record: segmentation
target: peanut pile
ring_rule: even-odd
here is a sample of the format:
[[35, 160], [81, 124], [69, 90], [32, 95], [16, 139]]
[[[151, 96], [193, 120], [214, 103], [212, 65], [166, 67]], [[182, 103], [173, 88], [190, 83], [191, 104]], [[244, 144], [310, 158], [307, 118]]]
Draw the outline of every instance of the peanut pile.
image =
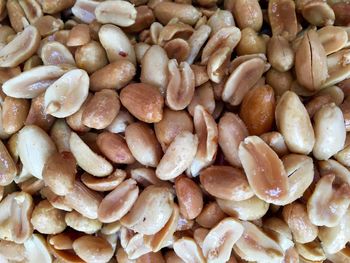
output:
[[259, 263], [350, 263], [350, 2], [345, 0], [103, 0], [0, 0], [0, 263], [11, 263], [226, 263], [254, 262]]

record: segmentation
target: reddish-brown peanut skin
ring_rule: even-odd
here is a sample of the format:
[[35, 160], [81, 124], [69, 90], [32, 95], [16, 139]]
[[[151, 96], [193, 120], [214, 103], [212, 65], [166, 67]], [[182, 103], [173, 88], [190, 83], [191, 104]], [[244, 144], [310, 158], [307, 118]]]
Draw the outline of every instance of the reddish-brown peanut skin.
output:
[[266, 85], [264, 86], [257, 87], [249, 91], [245, 96], [242, 102], [240, 110], [240, 116], [246, 125], [250, 134], [253, 135], [260, 135], [266, 132], [271, 131], [274, 121], [275, 102], [274, 91], [270, 86]]
[[189, 219], [193, 219], [197, 217], [201, 212], [203, 208], [203, 196], [200, 188], [195, 182], [185, 176], [181, 176], [176, 179], [175, 184], [175, 188], [180, 208], [180, 212], [184, 218]]

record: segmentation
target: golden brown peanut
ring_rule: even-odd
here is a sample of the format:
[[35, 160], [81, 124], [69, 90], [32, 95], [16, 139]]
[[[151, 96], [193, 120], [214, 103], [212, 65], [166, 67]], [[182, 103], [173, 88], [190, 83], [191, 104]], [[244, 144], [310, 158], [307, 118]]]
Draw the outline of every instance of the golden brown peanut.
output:
[[201, 62], [201, 64], [206, 65], [210, 57], [217, 49], [227, 47], [232, 51], [237, 45], [239, 42], [241, 38], [241, 34], [240, 30], [236, 27], [234, 26], [230, 26], [232, 27], [226, 27], [221, 29], [211, 36], [210, 38], [204, 47], [202, 51]]
[[49, 187], [45, 187], [40, 190], [40, 194], [49, 201], [52, 206], [60, 210], [67, 211], [72, 211], [72, 209], [68, 203], [67, 198], [66, 200], [64, 196], [59, 196], [55, 194], [51, 191]]
[[205, 259], [200, 248], [192, 238], [187, 237], [183, 237], [183, 238], [176, 240], [173, 245], [173, 248], [177, 256], [181, 258], [184, 262], [203, 263], [205, 262]]
[[203, 198], [201, 190], [198, 185], [188, 178], [184, 176], [181, 176], [175, 179], [175, 189], [180, 209], [180, 213], [181, 213], [183, 217], [190, 220], [195, 218], [201, 213], [203, 206]]
[[75, 211], [73, 211], [65, 214], [65, 218], [64, 218], [67, 225], [75, 230], [86, 233], [87, 234], [91, 234], [95, 233], [99, 230], [100, 230], [102, 226], [101, 222], [95, 219], [91, 219], [87, 218]]
[[135, 160], [130, 151], [124, 139], [120, 136], [119, 135], [108, 132], [104, 132], [100, 134], [99, 134], [96, 142], [99, 148], [104, 155], [110, 160], [115, 163], [122, 163], [129, 164], [135, 162]]
[[9, 194], [1, 201], [0, 205], [0, 209], [2, 212], [2, 216], [0, 222], [0, 238], [15, 242], [16, 243], [24, 243], [32, 235], [33, 231], [33, 227], [30, 222], [31, 217], [33, 208], [33, 201], [32, 197], [28, 194], [24, 192], [14, 192]]
[[125, 59], [130, 61], [134, 64], [136, 64], [136, 60], [135, 53], [134, 49], [130, 41], [123, 31], [118, 27], [110, 24], [106, 24], [101, 27], [98, 34], [99, 35], [99, 39], [103, 47], [106, 51], [108, 59], [110, 63], [121, 59]]
[[[17, 173], [17, 168], [13, 159], [7, 149], [5, 145], [1, 142], [0, 143], [0, 161], [1, 159], [0, 166], [0, 184], [1, 186], [5, 186], [11, 184], [13, 180]], [[1, 197], [0, 200], [1, 202]]]
[[29, 194], [33, 195], [38, 192], [43, 188], [45, 187], [45, 184], [43, 180], [40, 180], [34, 177], [28, 179], [23, 182], [19, 184], [20, 189], [23, 191], [28, 193]]
[[85, 235], [74, 240], [73, 245], [73, 249], [78, 256], [84, 260], [89, 263], [96, 262], [107, 262], [111, 259], [113, 255], [113, 251], [112, 247], [109, 242], [108, 242], [103, 238], [89, 235]]
[[95, 13], [97, 21], [103, 24], [114, 24], [123, 27], [130, 26], [135, 23], [137, 12], [134, 6], [130, 3], [126, 1], [104, 1], [99, 4], [95, 9]]
[[249, 134], [254, 135], [260, 135], [271, 130], [274, 122], [275, 102], [274, 91], [270, 86], [266, 85], [264, 86], [259, 86], [252, 89], [244, 96], [240, 109], [240, 116], [247, 127]]
[[283, 0], [281, 1], [277, 0], [269, 1], [268, 10], [268, 16], [269, 20], [272, 30], [273, 35], [280, 35], [284, 37], [289, 41], [293, 40], [296, 36], [298, 30], [297, 21], [295, 10], [295, 5], [294, 1], [288, 0]]
[[91, 219], [97, 219], [98, 215], [98, 207], [102, 200], [101, 196], [97, 193], [89, 189], [81, 182], [76, 180], [74, 184], [73, 190], [67, 194], [64, 198], [64, 202], [70, 207], [78, 212], [84, 216]]
[[157, 45], [153, 45], [147, 50], [142, 59], [141, 64], [142, 65], [141, 74], [140, 78], [141, 82], [157, 87], [163, 96], [165, 94], [167, 83], [168, 85], [168, 65], [169, 61], [166, 53], [164, 49]]
[[187, 41], [180, 38], [176, 38], [172, 40], [171, 40], [164, 45], [164, 49], [166, 52], [169, 59], [175, 59], [180, 62], [181, 62], [185, 61], [188, 56], [190, 51], [190, 47]]
[[213, 227], [223, 219], [224, 219], [226, 215], [225, 214], [218, 205], [216, 201], [208, 203], [204, 206], [200, 214], [196, 217], [196, 222], [203, 227], [209, 228]]
[[263, 35], [258, 35], [256, 31], [249, 27], [246, 28], [241, 31], [241, 37], [240, 41], [237, 46], [237, 54], [241, 56], [242, 55], [246, 55], [260, 53], [266, 54], [266, 50], [268, 39]]
[[324, 88], [315, 95], [318, 96], [329, 96], [331, 97], [333, 102], [338, 106], [341, 105], [344, 100], [345, 95], [343, 90], [340, 87], [336, 86], [329, 86], [331, 87]]
[[300, 260], [305, 262], [313, 261], [311, 262], [323, 261], [327, 258], [323, 250], [319, 241], [315, 240], [311, 242], [306, 244], [303, 244], [295, 243], [298, 254], [299, 253]]
[[139, 258], [144, 255], [150, 252], [151, 252], [151, 248], [145, 243], [145, 238], [143, 234], [137, 233], [138, 234], [134, 234], [130, 239], [126, 247], [125, 246], [125, 250], [127, 254], [129, 259], [133, 260]]
[[342, 164], [346, 166], [350, 166], [350, 151], [349, 153], [350, 147], [349, 148], [350, 140], [350, 134], [347, 133], [345, 142], [344, 147], [343, 149], [336, 154], [334, 156], [335, 159]]
[[224, 212], [230, 216], [235, 217], [237, 217], [242, 220], [255, 220], [259, 219], [265, 215], [269, 208], [269, 204], [260, 199], [255, 196], [251, 198], [246, 200], [240, 201], [225, 200], [221, 199], [217, 199], [217, 202], [219, 206], [222, 210]]
[[244, 229], [243, 225], [237, 219], [231, 218], [226, 218], [221, 221], [213, 228], [209, 232], [206, 236], [203, 242], [202, 248], [203, 254], [209, 262], [226, 262], [230, 257], [233, 246], [241, 237], [243, 233]]
[[291, 89], [291, 86], [293, 81], [293, 77], [290, 71], [282, 72], [277, 71], [273, 68], [269, 69], [271, 70], [268, 70], [265, 76], [266, 78], [266, 83], [271, 86], [274, 90], [276, 96], [282, 96], [284, 92], [285, 92]]
[[196, 88], [194, 94], [193, 98], [188, 108], [189, 113], [193, 116], [194, 114], [194, 110], [197, 105], [202, 105], [205, 109], [207, 111], [211, 114], [214, 112], [215, 108], [215, 104], [216, 104], [214, 96], [214, 91], [212, 86], [210, 82], [206, 82], [206, 83]]
[[25, 248], [23, 244], [16, 244], [15, 242], [3, 240], [0, 240], [0, 254], [2, 259], [3, 257], [8, 260], [12, 260], [16, 262], [18, 261], [22, 261], [26, 258], [25, 251], [26, 253]]
[[263, 140], [256, 136], [251, 136], [242, 141], [239, 147], [239, 155], [250, 186], [256, 195], [263, 200], [270, 203], [277, 203], [285, 198], [288, 193], [288, 184], [286, 172], [281, 161], [277, 155]]
[[40, 128], [36, 126], [32, 125], [27, 125], [19, 132], [18, 143], [18, 150], [21, 161], [28, 172], [39, 179], [42, 179], [42, 173], [44, 165], [47, 160], [52, 154], [56, 152], [56, 148], [53, 142], [49, 136]]
[[319, 38], [325, 50], [327, 56], [328, 55], [338, 51], [345, 47], [348, 41], [348, 35], [346, 31], [342, 28], [340, 27], [330, 26], [326, 26], [321, 28], [317, 31], [317, 33]]
[[194, 64], [190, 66], [195, 76], [195, 87], [201, 86], [202, 84], [206, 83], [209, 79], [209, 77], [206, 71], [206, 67], [204, 66]]
[[143, 58], [146, 52], [147, 52], [150, 47], [150, 45], [146, 43], [142, 42], [139, 42], [135, 44], [134, 49], [135, 47], [135, 51], [137, 62], [137, 63], [141, 64]]
[[309, 114], [310, 118], [314, 117], [315, 113], [317, 112], [325, 105], [333, 102], [333, 100], [331, 96], [327, 94], [328, 95], [321, 95], [317, 96], [317, 95], [306, 104], [305, 107]]
[[130, 82], [136, 73], [136, 69], [134, 65], [130, 61], [124, 60], [119, 60], [109, 64], [98, 70], [93, 73], [90, 78], [90, 90], [95, 91], [99, 91], [103, 89], [121, 89]]
[[42, 172], [43, 179], [46, 185], [50, 187], [53, 192], [58, 195], [64, 195], [73, 190], [76, 172], [76, 161], [73, 155], [69, 152], [62, 152], [60, 153], [55, 153], [48, 158], [43, 169], [43, 174]]
[[5, 94], [12, 97], [17, 98], [34, 98], [38, 96], [43, 92], [57, 79], [63, 75], [66, 71], [65, 69], [57, 66], [40, 66], [27, 71], [22, 73], [17, 76], [10, 79], [3, 84], [2, 88]]
[[110, 125], [119, 112], [120, 107], [120, 103], [118, 95], [114, 90], [107, 89], [103, 89], [102, 91], [96, 92], [89, 102], [87, 103], [82, 115], [82, 121], [85, 126], [96, 129], [103, 129]]
[[298, 202], [293, 203], [288, 205], [284, 207], [282, 212], [284, 220], [288, 225], [292, 232], [295, 241], [302, 244], [310, 242], [316, 238], [318, 233], [318, 229], [317, 226], [313, 225], [310, 221], [307, 214], [306, 207]]
[[54, 208], [47, 200], [43, 200], [38, 204], [35, 207], [32, 214], [31, 222], [33, 225], [34, 229], [43, 234], [56, 234], [64, 231], [66, 224], [64, 220], [65, 212], [61, 210]]
[[168, 74], [169, 72], [168, 84], [166, 90], [166, 104], [173, 110], [181, 110], [187, 107], [190, 103], [193, 97], [195, 86], [195, 78], [192, 70], [187, 62], [182, 62], [178, 66], [176, 59], [171, 59], [168, 64]]
[[100, 178], [98, 178], [87, 173], [82, 174], [81, 179], [82, 182], [89, 188], [95, 191], [100, 191], [102, 192], [107, 191], [111, 191], [117, 187], [126, 178], [126, 174], [124, 170], [116, 169], [112, 174], [106, 177]]
[[220, 83], [225, 78], [227, 73], [227, 69], [231, 55], [232, 52], [229, 47], [222, 47], [217, 50], [210, 55], [207, 65], [207, 73], [211, 81], [215, 83]]
[[279, 157], [286, 155], [289, 151], [285, 142], [284, 138], [281, 133], [273, 131], [271, 132], [265, 133], [260, 136], [265, 142], [266, 143], [279, 155]]
[[330, 160], [323, 161], [319, 161], [319, 169], [320, 173], [322, 176], [330, 174], [334, 174], [336, 176], [335, 181], [336, 185], [346, 183], [350, 184], [350, 179], [349, 181], [350, 175], [350, 171], [345, 167], [338, 162], [332, 159], [328, 159]]
[[268, 60], [272, 67], [276, 69], [281, 72], [284, 72], [289, 70], [293, 67], [294, 63], [294, 52], [291, 47], [289, 43], [284, 37], [280, 36], [273, 36], [269, 41], [267, 47], [267, 56]]
[[200, 17], [200, 13], [197, 9], [190, 5], [186, 4], [180, 4], [172, 2], [164, 2], [166, 1], [159, 3], [154, 9], [154, 13], [157, 19], [164, 25], [168, 23], [171, 19], [175, 17], [179, 19], [182, 22], [190, 25], [194, 25]]
[[77, 164], [87, 172], [95, 176], [99, 177], [103, 177], [108, 175], [112, 172], [113, 168], [111, 164], [106, 160], [91, 150], [90, 148], [76, 133], [72, 132], [70, 136], [70, 148], [75, 158], [76, 158]]
[[136, 263], [154, 263], [152, 262], [159, 263], [165, 263], [161, 252], [153, 253], [154, 252], [150, 252], [144, 255], [143, 255], [136, 259]]
[[99, 3], [98, 1], [88, 0], [77, 0], [71, 10], [74, 15], [75, 16], [83, 22], [89, 24], [93, 22], [96, 19], [95, 14], [95, 10], [97, 6]]
[[226, 82], [222, 95], [222, 100], [229, 103], [233, 106], [239, 105], [242, 101], [245, 95], [261, 77], [265, 69], [265, 63], [263, 59], [257, 58], [253, 58], [249, 60], [244, 62], [237, 67], [231, 74]]
[[313, 150], [313, 154], [316, 159], [321, 160], [326, 160], [339, 151], [344, 148], [346, 133], [343, 115], [340, 109], [333, 103], [325, 105], [315, 114], [314, 119], [315, 125], [314, 123], [315, 135], [316, 141]]
[[34, 55], [28, 59], [24, 64], [23, 67], [23, 71], [27, 71], [32, 69], [33, 68], [43, 65], [43, 63], [41, 59], [38, 55]]
[[123, 29], [127, 32], [140, 32], [145, 29], [149, 28], [151, 25], [155, 20], [155, 18], [152, 9], [145, 5], [140, 5], [142, 6], [137, 6], [136, 9], [137, 13], [135, 23]]
[[236, 115], [232, 113], [226, 113], [221, 118], [218, 125], [218, 133], [219, 131], [218, 141], [222, 151], [223, 151], [225, 158], [230, 164], [234, 166], [241, 167], [241, 162], [238, 156], [238, 149], [240, 142], [244, 140], [244, 138], [248, 136], [248, 131], [245, 125], [241, 119]]
[[75, 58], [77, 66], [85, 70], [90, 74], [102, 68], [107, 65], [108, 61], [107, 59], [108, 53], [107, 51], [107, 55], [106, 57], [106, 52], [103, 48], [99, 42], [94, 41], [90, 41], [90, 42], [81, 46], [76, 50], [75, 54]]
[[15, 30], [11, 27], [7, 25], [2, 25], [2, 27], [0, 27], [0, 42], [2, 46], [7, 44], [8, 43], [7, 39], [11, 36], [14, 36], [16, 34]]
[[174, 206], [173, 197], [168, 187], [154, 186], [148, 186], [139, 196], [134, 205], [131, 209], [129, 213], [121, 219], [121, 223], [125, 226], [132, 230], [145, 235], [152, 235], [156, 233], [163, 228], [171, 216]]
[[207, 192], [215, 197], [220, 198], [226, 200], [230, 200], [239, 201], [246, 200], [254, 196], [254, 194], [249, 186], [247, 179], [241, 170], [228, 166], [212, 166], [201, 171], [200, 176], [200, 181], [202, 185]]
[[312, 125], [307, 111], [297, 95], [294, 92], [288, 91], [283, 94], [277, 105], [275, 113], [276, 119], [276, 123], [279, 130], [283, 136], [288, 147], [291, 152], [303, 154], [309, 154], [314, 146], [315, 141], [315, 137]]
[[18, 0], [11, 0], [6, 2], [6, 7], [9, 19], [11, 26], [16, 32], [20, 32], [24, 29], [25, 25], [25, 23], [28, 23], [27, 18], [26, 20], [25, 14], [23, 10], [19, 4]]
[[61, 118], [66, 117], [73, 114], [78, 111], [81, 106], [87, 97], [88, 96], [89, 80], [87, 73], [83, 70], [78, 69], [74, 69], [64, 74], [64, 75], [49, 86], [45, 93], [45, 108], [47, 113], [56, 117]]
[[257, 0], [251, 1], [241, 0], [239, 0], [234, 2], [232, 9], [232, 13], [233, 13], [235, 17], [235, 21], [237, 22], [239, 28], [242, 29], [249, 27], [253, 28], [255, 31], [259, 31], [261, 29], [263, 21], [262, 11], [258, 1]]
[[50, 15], [46, 15], [41, 17], [34, 23], [34, 25], [38, 30], [41, 36], [44, 37], [48, 36], [58, 31], [63, 28], [64, 25], [62, 20]]
[[90, 30], [88, 25], [84, 24], [79, 24], [75, 26], [70, 30], [66, 45], [70, 47], [73, 46], [81, 46], [86, 44], [90, 42]]
[[332, 8], [335, 14], [336, 19], [335, 20], [335, 25], [342, 26], [348, 26], [350, 21], [348, 15], [348, 13], [350, 6], [347, 2], [339, 2], [332, 5]]
[[[196, 154], [197, 150], [198, 140], [196, 135], [194, 135], [188, 131], [183, 131], [174, 138], [173, 142], [169, 146], [164, 155], [160, 161], [157, 167], [156, 172], [157, 177], [163, 180], [169, 180], [177, 177], [188, 168], [191, 164]], [[174, 163], [174, 159], [176, 162]]]
[[39, 46], [40, 38], [39, 32], [35, 27], [31, 26], [27, 26], [21, 33], [15, 36], [13, 40], [12, 40], [5, 46], [0, 50], [0, 67], [14, 67], [20, 64], [32, 56], [36, 51]]
[[347, 57], [349, 56], [350, 50], [350, 49], [343, 49], [341, 50], [336, 52], [332, 54], [327, 57], [328, 75], [329, 75], [327, 79], [323, 85], [322, 86], [323, 88], [335, 85], [344, 80], [348, 78], [349, 78], [350, 72], [350, 66], [348, 62]]
[[310, 1], [303, 6], [301, 11], [304, 18], [311, 24], [317, 26], [322, 26], [333, 25], [335, 19], [335, 15], [333, 10], [332, 9], [326, 2], [320, 1]]
[[166, 185], [167, 183], [162, 181], [158, 178], [156, 177], [155, 170], [151, 168], [135, 168], [137, 169], [132, 169], [130, 172], [131, 178], [132, 178], [140, 184], [141, 186], [146, 187], [150, 185], [162, 185], [160, 184]]
[[57, 41], [51, 41], [43, 44], [39, 52], [39, 53], [44, 65], [58, 65], [62, 64], [75, 65], [75, 61], [72, 54], [70, 52], [66, 46]]
[[113, 191], [106, 195], [100, 204], [98, 211], [98, 217], [101, 222], [106, 223], [110, 223], [118, 220], [128, 213], [128, 212], [134, 204], [138, 196], [139, 192], [136, 181], [132, 179], [128, 179], [122, 183], [117, 186]]
[[335, 179], [335, 175], [329, 174], [323, 176], [317, 183], [313, 193], [310, 197], [307, 204], [308, 214], [310, 220], [314, 225], [321, 226], [334, 227], [339, 224], [342, 218], [345, 214], [350, 204], [350, 187], [348, 183], [344, 183], [337, 187], [333, 186], [333, 183]]
[[135, 159], [142, 164], [147, 166], [156, 167], [161, 159], [162, 153], [161, 148], [152, 129], [145, 124], [140, 122], [135, 123], [131, 124], [126, 128], [125, 133], [125, 138], [130, 151]]
[[7, 96], [4, 101], [2, 105], [2, 123], [4, 131], [9, 134], [12, 134], [16, 132], [22, 128], [27, 117], [29, 110], [30, 105], [28, 100], [14, 98]]
[[57, 119], [51, 129], [50, 134], [50, 136], [54, 142], [57, 148], [58, 152], [70, 151], [69, 142], [70, 134], [71, 130], [63, 119]]
[[[200, 25], [188, 40], [188, 42], [190, 46], [190, 54], [188, 55], [187, 62], [190, 64], [192, 64], [196, 58], [200, 51], [200, 50], [207, 40], [208, 39], [211, 32], [211, 28], [207, 25]], [[209, 59], [209, 54], [208, 57]]]
[[44, 93], [43, 93], [37, 97], [32, 99], [31, 105], [27, 116], [25, 122], [26, 125], [35, 125], [41, 128], [45, 131], [48, 132], [53, 124], [55, 120], [55, 118], [54, 117], [50, 115], [45, 113]]
[[81, 106], [78, 111], [71, 115], [67, 117], [66, 118], [66, 122], [69, 126], [72, 129], [77, 132], [87, 132], [91, 129], [90, 128], [84, 125], [82, 119], [83, 114], [86, 107], [88, 103], [92, 98], [92, 94], [90, 93], [89, 92], [86, 99]]
[[43, 16], [43, 13], [41, 7], [37, 1], [29, 0], [20, 0], [18, 2], [24, 12], [25, 15], [28, 20], [29, 20], [30, 24], [34, 24], [39, 18]]
[[[248, 261], [277, 261], [283, 259], [284, 254], [282, 248], [278, 244], [259, 228], [253, 224], [247, 221], [241, 223], [243, 224], [244, 230], [242, 237], [237, 241], [234, 247], [234, 251], [237, 253], [239, 252], [240, 257]], [[259, 247], [258, 251], [256, 248], [257, 244]]]
[[189, 115], [186, 111], [175, 111], [165, 108], [163, 113], [163, 117], [161, 121], [155, 124], [154, 125], [154, 129], [158, 140], [162, 147], [163, 151], [167, 151], [166, 150], [170, 144], [179, 133], [186, 130], [193, 133], [193, 122]]
[[319, 90], [322, 84], [327, 80], [328, 74], [326, 55], [325, 51], [316, 32], [313, 30], [309, 30], [304, 36], [296, 52], [295, 57], [295, 65], [297, 78], [299, 83], [306, 88], [312, 91]]
[[163, 110], [164, 100], [157, 88], [148, 84], [140, 83], [136, 83], [134, 84], [130, 84], [121, 90], [120, 97], [121, 102], [126, 109], [133, 115], [140, 120], [149, 123], [159, 122], [162, 118], [163, 114]]
[[0, 71], [0, 84], [3, 84], [10, 79], [11, 79], [17, 76], [21, 73], [21, 71], [20, 67], [16, 67], [14, 68], [1, 68]]
[[[15, 163], [17, 163], [19, 159], [18, 144], [18, 133], [15, 133], [9, 138], [6, 145], [6, 149]], [[6, 158], [3, 159], [6, 160]]]
[[55, 14], [62, 11], [63, 10], [68, 9], [68, 8], [73, 6], [74, 2], [75, 1], [70, 0], [66, 1], [58, 0], [41, 0], [39, 1], [42, 7], [44, 13], [53, 14]]
[[134, 122], [134, 118], [133, 117], [128, 111], [123, 108], [119, 111], [119, 112], [117, 116], [112, 122], [106, 129], [111, 132], [114, 133], [121, 133], [125, 132], [126, 127], [130, 124]]

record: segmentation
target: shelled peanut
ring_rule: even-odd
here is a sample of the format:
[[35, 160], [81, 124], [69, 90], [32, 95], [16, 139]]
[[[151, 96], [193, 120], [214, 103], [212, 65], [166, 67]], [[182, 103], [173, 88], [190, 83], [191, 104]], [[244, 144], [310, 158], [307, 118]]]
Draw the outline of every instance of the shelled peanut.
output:
[[174, 0], [103, 0], [0, 0], [0, 262], [177, 263], [269, 262], [274, 263], [317, 262], [350, 263], [350, 95], [350, 5], [349, 1], [287, 0]]

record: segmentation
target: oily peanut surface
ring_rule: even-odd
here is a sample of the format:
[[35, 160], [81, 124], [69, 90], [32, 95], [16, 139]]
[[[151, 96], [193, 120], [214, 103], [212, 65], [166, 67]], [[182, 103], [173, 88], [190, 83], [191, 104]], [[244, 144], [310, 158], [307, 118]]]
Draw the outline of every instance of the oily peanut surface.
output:
[[0, 262], [86, 263], [239, 263], [243, 262], [270, 263], [350, 263], [350, 77], [350, 2], [340, 0], [117, 0], [0, 0]]

